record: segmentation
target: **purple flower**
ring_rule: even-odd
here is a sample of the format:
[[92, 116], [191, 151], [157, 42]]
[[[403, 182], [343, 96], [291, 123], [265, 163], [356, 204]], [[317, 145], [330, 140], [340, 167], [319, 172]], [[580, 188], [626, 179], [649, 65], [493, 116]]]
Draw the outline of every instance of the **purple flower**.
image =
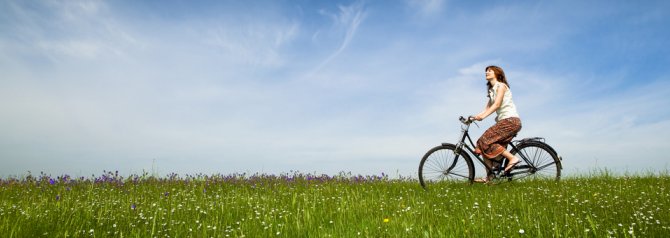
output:
[[50, 177], [49, 182], [52, 186], [53, 185], [55, 184], [55, 180], [51, 178]]
[[131, 209], [134, 210], [136, 209], [136, 205], [134, 204], [135, 203], [131, 204]]
[[166, 197], [169, 196], [169, 192], [164, 192], [164, 196]]
[[56, 195], [56, 201], [59, 201], [60, 199], [60, 195]]

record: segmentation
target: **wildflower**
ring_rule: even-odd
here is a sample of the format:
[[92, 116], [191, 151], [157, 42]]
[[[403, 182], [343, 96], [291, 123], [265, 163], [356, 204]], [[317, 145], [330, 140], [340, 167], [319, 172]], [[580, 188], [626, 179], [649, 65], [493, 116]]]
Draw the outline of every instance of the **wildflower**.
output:
[[55, 180], [51, 178], [50, 177], [49, 182], [52, 186], [53, 185], [55, 184]]
[[134, 210], [136, 209], [136, 205], [134, 204], [135, 203], [131, 204], [131, 209]]
[[56, 195], [56, 201], [59, 201], [60, 199], [60, 195]]
[[390, 221], [389, 218], [384, 218], [383, 221], [384, 223], [388, 223]]
[[523, 234], [526, 232], [522, 229], [520, 229], [519, 232], [519, 234]]

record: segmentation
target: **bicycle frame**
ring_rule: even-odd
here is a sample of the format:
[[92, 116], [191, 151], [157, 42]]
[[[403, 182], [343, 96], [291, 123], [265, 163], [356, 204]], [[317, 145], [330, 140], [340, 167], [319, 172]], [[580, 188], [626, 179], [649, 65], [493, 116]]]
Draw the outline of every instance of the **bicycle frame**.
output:
[[[472, 122], [465, 119], [461, 117], [461, 121], [464, 125], [460, 128], [462, 129], [461, 134], [459, 141], [454, 150], [455, 156], [454, 163], [449, 167], [448, 172], [455, 166], [461, 151], [463, 148], [467, 149], [470, 153], [472, 155], [489, 171], [493, 172], [496, 168], [491, 167], [485, 163], [484, 159], [474, 151], [475, 145], [472, 140], [469, 134], [469, 127]], [[521, 153], [519, 153], [520, 158], [525, 161], [527, 165], [531, 167], [530, 169], [537, 170], [527, 157]], [[509, 144], [512, 148], [512, 150], [518, 150], [514, 143]], [[514, 175], [518, 173], [510, 173], [510, 175]], [[466, 142], [466, 138], [469, 143], [469, 146]]]

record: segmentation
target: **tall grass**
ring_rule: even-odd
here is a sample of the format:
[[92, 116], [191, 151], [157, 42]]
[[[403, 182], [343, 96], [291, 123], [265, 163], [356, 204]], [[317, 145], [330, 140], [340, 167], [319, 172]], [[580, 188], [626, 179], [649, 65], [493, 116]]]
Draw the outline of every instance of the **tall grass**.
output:
[[173, 174], [163, 178], [136, 175], [124, 178], [115, 173], [108, 172], [99, 177], [73, 178], [66, 176], [52, 177], [45, 174], [0, 180], [0, 233], [4, 237], [361, 237], [667, 237], [670, 233], [670, 175], [621, 176], [601, 175], [567, 178], [559, 182], [545, 181], [510, 182], [493, 185], [442, 184], [426, 192], [414, 179], [390, 179], [386, 176], [356, 176], [343, 173], [335, 176], [294, 173], [281, 175], [247, 174], [180, 176]]

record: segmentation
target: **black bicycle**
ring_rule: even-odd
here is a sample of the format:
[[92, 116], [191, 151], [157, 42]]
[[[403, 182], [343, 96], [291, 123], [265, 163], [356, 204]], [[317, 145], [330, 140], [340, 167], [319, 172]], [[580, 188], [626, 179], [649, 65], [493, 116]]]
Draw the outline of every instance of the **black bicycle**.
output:
[[508, 173], [504, 173], [504, 169], [509, 162], [504, 158], [499, 162], [494, 161], [490, 167], [478, 154], [474, 153], [475, 146], [468, 132], [470, 126], [473, 121], [471, 117], [465, 118], [461, 116], [459, 120], [463, 123], [460, 141], [456, 144], [444, 143], [429, 150], [422, 158], [419, 167], [419, 180], [423, 188], [427, 189], [442, 182], [459, 181], [470, 183], [474, 182], [475, 172], [471, 154], [486, 168], [493, 174], [489, 175], [489, 181], [498, 181], [526, 179], [553, 179], [557, 181], [560, 179], [562, 167], [562, 159], [552, 147], [544, 142], [544, 138], [535, 137], [512, 141], [510, 152], [521, 159], [520, 163], [513, 167]]

